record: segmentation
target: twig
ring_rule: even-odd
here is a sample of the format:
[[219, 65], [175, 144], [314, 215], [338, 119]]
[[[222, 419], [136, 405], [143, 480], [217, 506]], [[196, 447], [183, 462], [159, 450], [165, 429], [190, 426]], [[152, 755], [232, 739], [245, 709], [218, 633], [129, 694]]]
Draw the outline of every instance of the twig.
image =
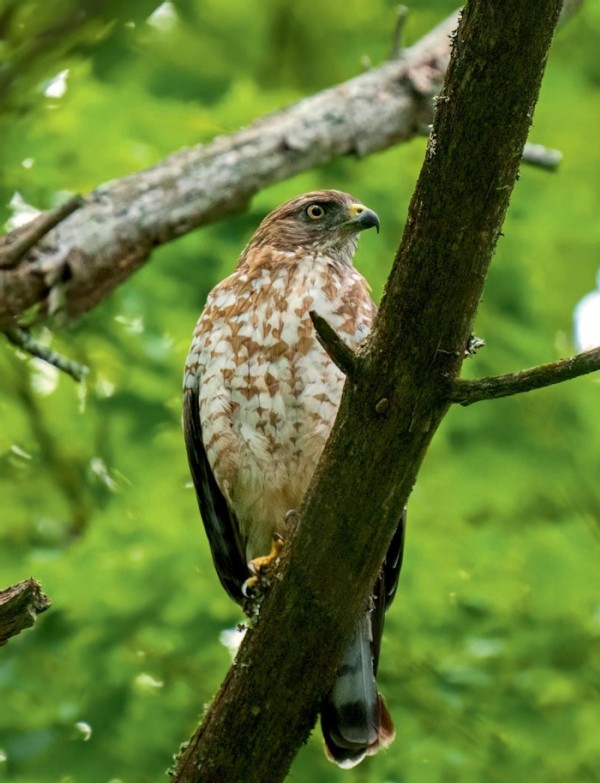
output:
[[64, 356], [34, 340], [29, 331], [20, 327], [13, 327], [5, 331], [5, 335], [10, 342], [27, 353], [40, 359], [55, 367], [61, 371], [69, 375], [80, 383], [90, 371], [88, 367]]
[[29, 250], [45, 235], [85, 203], [83, 197], [76, 195], [56, 208], [38, 216], [23, 228], [13, 243], [0, 248], [0, 268], [15, 267]]
[[400, 58], [403, 50], [403, 39], [406, 21], [409, 13], [408, 7], [404, 5], [398, 5], [396, 11], [396, 19], [389, 56], [388, 60], [392, 61]]
[[347, 376], [351, 378], [356, 375], [359, 368], [360, 360], [359, 356], [342, 339], [326, 320], [314, 311], [310, 311], [310, 316], [316, 331], [319, 342], [339, 369]]
[[600, 370], [600, 347], [595, 349], [553, 362], [506, 375], [494, 376], [477, 380], [457, 380], [453, 385], [449, 395], [449, 401], [466, 406], [484, 400], [496, 399], [542, 388]]
[[34, 625], [37, 615], [45, 611], [51, 606], [51, 602], [41, 590], [40, 584], [35, 579], [31, 578], [0, 591], [0, 647], [6, 644], [9, 638]]

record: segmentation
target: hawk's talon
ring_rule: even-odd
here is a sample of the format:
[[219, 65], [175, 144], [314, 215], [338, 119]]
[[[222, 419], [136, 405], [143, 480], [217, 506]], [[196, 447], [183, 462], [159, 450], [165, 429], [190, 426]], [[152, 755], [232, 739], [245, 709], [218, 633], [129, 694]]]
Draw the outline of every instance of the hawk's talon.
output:
[[281, 535], [276, 532], [273, 536], [273, 541], [271, 550], [268, 555], [254, 558], [248, 563], [248, 567], [252, 574], [258, 575], [267, 570], [275, 564], [281, 553], [283, 546], [283, 539]]
[[258, 585], [259, 580], [257, 576], [251, 576], [242, 584], [241, 589], [243, 596], [247, 599], [251, 598], [257, 585]]
[[284, 539], [279, 533], [274, 533], [272, 547], [268, 555], [254, 558], [248, 562], [247, 566], [252, 575], [242, 584], [241, 589], [242, 594], [246, 600], [245, 611], [251, 615], [255, 615], [264, 596], [271, 586], [271, 575], [277, 563], [283, 547]]
[[[295, 525], [299, 520], [300, 516], [299, 512], [295, 509], [289, 509], [285, 515], [285, 522], [286, 526]], [[278, 536], [277, 532], [275, 535]]]

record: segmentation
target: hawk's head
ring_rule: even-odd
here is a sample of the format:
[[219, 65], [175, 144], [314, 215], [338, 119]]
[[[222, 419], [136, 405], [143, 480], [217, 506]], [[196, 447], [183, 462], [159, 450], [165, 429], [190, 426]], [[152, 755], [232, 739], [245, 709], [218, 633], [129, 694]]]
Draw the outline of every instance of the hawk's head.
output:
[[346, 193], [334, 190], [322, 190], [308, 193], [286, 202], [268, 215], [260, 224], [247, 250], [268, 246], [285, 251], [293, 251], [300, 247], [304, 249], [325, 252], [333, 250], [351, 259], [355, 249], [359, 232], [367, 228], [376, 227], [379, 231], [379, 219], [375, 213]]

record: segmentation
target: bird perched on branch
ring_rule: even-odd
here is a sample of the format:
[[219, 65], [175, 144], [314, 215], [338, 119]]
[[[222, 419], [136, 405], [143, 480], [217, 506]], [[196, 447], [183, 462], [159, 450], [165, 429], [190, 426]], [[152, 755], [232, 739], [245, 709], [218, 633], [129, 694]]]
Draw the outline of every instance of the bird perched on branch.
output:
[[[289, 534], [335, 419], [345, 378], [319, 343], [309, 312], [323, 316], [349, 346], [358, 346], [367, 335], [376, 311], [365, 280], [351, 265], [361, 230], [380, 226], [376, 214], [344, 192], [324, 190], [297, 197], [267, 215], [241, 255], [234, 272], [212, 290], [196, 327], [184, 375], [184, 427], [189, 463], [216, 570], [226, 592], [241, 605], [256, 579], [252, 576], [268, 566], [277, 553], [277, 543]], [[402, 561], [404, 514], [374, 589], [371, 604], [355, 631], [332, 688], [322, 702], [321, 721], [328, 758], [348, 768], [394, 740], [393, 723], [375, 682], [385, 611], [394, 597]]]

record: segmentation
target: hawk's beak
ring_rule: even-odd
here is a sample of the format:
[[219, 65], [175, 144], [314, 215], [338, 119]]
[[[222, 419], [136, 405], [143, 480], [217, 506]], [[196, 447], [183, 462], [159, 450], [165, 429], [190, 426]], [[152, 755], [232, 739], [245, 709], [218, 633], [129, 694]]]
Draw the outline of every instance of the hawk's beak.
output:
[[375, 227], [379, 234], [380, 223], [377, 214], [363, 205], [358, 203], [350, 204], [349, 211], [350, 217], [349, 224], [356, 226], [358, 231], [374, 227]]

